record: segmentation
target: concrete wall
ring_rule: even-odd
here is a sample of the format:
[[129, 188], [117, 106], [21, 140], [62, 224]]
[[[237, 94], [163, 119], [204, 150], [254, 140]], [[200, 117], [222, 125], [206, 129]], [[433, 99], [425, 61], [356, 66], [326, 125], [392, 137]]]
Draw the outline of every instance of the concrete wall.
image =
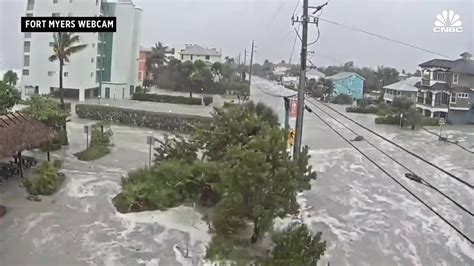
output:
[[452, 84], [455, 86], [464, 86], [468, 87], [472, 89], [474, 89], [474, 75], [459, 74], [458, 84]]
[[178, 59], [182, 61], [182, 62], [189, 61], [196, 62], [194, 61], [200, 60], [204, 62], [208, 62], [212, 63], [217, 62], [221, 62], [221, 56], [210, 56], [210, 58], [206, 60], [204, 55], [182, 55], [180, 54], [178, 58]]

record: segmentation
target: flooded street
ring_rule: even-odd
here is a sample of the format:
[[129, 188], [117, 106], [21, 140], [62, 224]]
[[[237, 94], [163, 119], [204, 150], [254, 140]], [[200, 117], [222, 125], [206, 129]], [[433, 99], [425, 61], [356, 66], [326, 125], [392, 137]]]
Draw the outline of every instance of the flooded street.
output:
[[[123, 215], [116, 212], [110, 201], [120, 190], [120, 180], [129, 170], [148, 164], [147, 135], [161, 136], [163, 132], [113, 125], [113, 152], [102, 159], [89, 163], [78, 161], [72, 154], [84, 149], [86, 141], [82, 126], [93, 122], [74, 119], [69, 125], [70, 146], [54, 155], [55, 159], [64, 155], [64, 172], [67, 178], [60, 191], [38, 203], [25, 200], [26, 194], [15, 179], [0, 185], [0, 202], [8, 208], [8, 214], [0, 220], [0, 265], [199, 265], [199, 257], [203, 255], [205, 243], [211, 238], [207, 233], [207, 225], [198, 218], [195, 227], [192, 227], [192, 207], [182, 207], [171, 210], [165, 215], [161, 212], [147, 212]], [[319, 175], [311, 190], [303, 194], [308, 208], [305, 219], [315, 231], [323, 231], [323, 237], [328, 243], [328, 250], [320, 265], [329, 261], [334, 265], [472, 265], [474, 261], [474, 248], [458, 234], [335, 134], [313, 115], [305, 113], [303, 145], [310, 145], [311, 163]], [[358, 121], [470, 183], [474, 183], [474, 156], [453, 145], [439, 142], [435, 137], [424, 131], [400, 130], [392, 126], [374, 126], [372, 115], [349, 115]], [[474, 238], [474, 222], [472, 218], [433, 190], [405, 178], [405, 170], [364, 142], [354, 143], [411, 190], [471, 238]], [[340, 117], [335, 116], [339, 119], [470, 210], [474, 210], [473, 191], [466, 186]], [[279, 93], [272, 83], [255, 77], [251, 98], [262, 101], [276, 110], [283, 122], [283, 100], [262, 92]], [[445, 132], [453, 136], [463, 136], [466, 148], [474, 137], [474, 127], [448, 128]], [[188, 241], [192, 261], [182, 261], [173, 246], [185, 247]], [[349, 139], [354, 139], [353, 134], [327, 117], [329, 123]], [[37, 153], [38, 157], [45, 158], [45, 154]], [[319, 115], [324, 114], [313, 108]]]

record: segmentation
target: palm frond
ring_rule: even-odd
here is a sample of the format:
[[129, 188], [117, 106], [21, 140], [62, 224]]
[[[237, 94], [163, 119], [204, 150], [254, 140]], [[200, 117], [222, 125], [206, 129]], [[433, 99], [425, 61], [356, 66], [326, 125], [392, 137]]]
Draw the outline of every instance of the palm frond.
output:
[[58, 60], [58, 56], [55, 54], [51, 55], [48, 59], [50, 59], [48, 60], [52, 62]]
[[68, 47], [64, 52], [66, 58], [71, 55], [80, 51], [86, 48], [88, 46], [85, 44], [80, 44], [82, 45], [71, 46], [73, 47]]
[[72, 35], [74, 36], [69, 36], [69, 38], [65, 44], [64, 46], [66, 47], [70, 47], [71, 46], [75, 43], [79, 42], [79, 36], [77, 35]]

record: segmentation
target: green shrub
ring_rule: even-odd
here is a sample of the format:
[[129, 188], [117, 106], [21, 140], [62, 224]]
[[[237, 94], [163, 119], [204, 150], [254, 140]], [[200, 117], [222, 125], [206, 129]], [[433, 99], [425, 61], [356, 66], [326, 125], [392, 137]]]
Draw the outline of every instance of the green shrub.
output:
[[239, 104], [228, 102], [224, 102], [223, 107], [225, 108], [234, 107], [232, 106], [236, 106]]
[[202, 99], [200, 98], [193, 98], [185, 96], [165, 95], [154, 94], [140, 93], [135, 93], [132, 98], [134, 100], [142, 101], [159, 102], [169, 103], [180, 104], [197, 105], [201, 105], [202, 103]]
[[338, 104], [348, 105], [353, 103], [353, 99], [352, 96], [344, 94], [339, 94], [331, 100], [331, 103]]
[[203, 98], [203, 102], [205, 106], [209, 106], [213, 101], [213, 97], [211, 96], [204, 96]]
[[57, 159], [53, 161], [53, 166], [58, 169], [62, 168], [63, 164], [63, 161], [58, 159]]
[[383, 117], [379, 117], [375, 118], [375, 123], [378, 124], [384, 124], [399, 125], [400, 123], [400, 118], [399, 116], [390, 115]]
[[364, 106], [366, 107], [358, 106], [351, 106], [346, 108], [346, 112], [358, 113], [369, 114], [367, 113], [374, 114], [375, 114], [379, 112], [379, 109], [375, 106]]
[[233, 94], [248, 94], [250, 93], [249, 84], [246, 82], [235, 82], [221, 81], [214, 84], [214, 85], [219, 91], [223, 91], [224, 93]]
[[111, 139], [113, 135], [113, 133], [109, 126], [103, 123], [104, 122], [99, 122], [94, 125], [94, 126], [92, 130], [91, 137], [91, 145], [94, 146], [99, 145], [103, 146], [107, 146], [111, 145]]
[[146, 127], [154, 129], [163, 130], [181, 133], [190, 133], [193, 129], [193, 125], [200, 123], [209, 123], [212, 119], [209, 117], [196, 116], [171, 113], [163, 113], [129, 109], [107, 106], [76, 104], [76, 113], [79, 118], [106, 121], [132, 126]]
[[106, 146], [98, 145], [94, 145], [89, 147], [85, 150], [78, 153], [76, 155], [79, 160], [86, 161], [92, 161], [101, 158], [110, 153], [110, 149]]
[[422, 125], [425, 126], [439, 126], [439, 120], [438, 118], [424, 117], [423, 117], [422, 121]]
[[62, 183], [64, 181], [62, 177], [58, 176], [57, 172], [57, 168], [56, 168], [47, 162], [42, 162], [35, 170], [35, 176], [31, 180], [25, 179], [22, 181], [24, 186], [30, 195], [50, 195], [57, 191], [58, 188]]

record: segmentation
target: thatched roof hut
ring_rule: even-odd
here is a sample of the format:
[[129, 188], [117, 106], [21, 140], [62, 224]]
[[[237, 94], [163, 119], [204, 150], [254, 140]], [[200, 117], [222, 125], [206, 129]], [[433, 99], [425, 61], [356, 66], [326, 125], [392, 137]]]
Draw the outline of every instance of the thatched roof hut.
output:
[[0, 158], [8, 157], [13, 155], [20, 151], [22, 151], [38, 147], [40, 145], [53, 140], [56, 136], [56, 132], [44, 124], [18, 112], [0, 116]]

